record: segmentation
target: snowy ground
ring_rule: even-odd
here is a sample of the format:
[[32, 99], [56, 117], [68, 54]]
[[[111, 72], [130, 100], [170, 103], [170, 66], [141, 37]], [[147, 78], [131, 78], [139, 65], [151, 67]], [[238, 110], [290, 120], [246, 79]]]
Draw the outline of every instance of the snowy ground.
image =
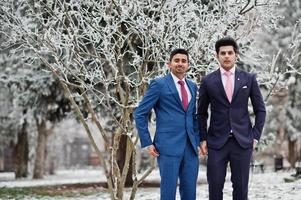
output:
[[[250, 176], [249, 200], [276, 200], [280, 199], [285, 200], [301, 200], [301, 179], [293, 182], [286, 183], [283, 178], [290, 178], [294, 171], [284, 172], [278, 172], [276, 173], [271, 171], [263, 173], [253, 172]], [[90, 169], [88, 170], [59, 170], [55, 176], [47, 176], [42, 180], [21, 180], [15, 181], [12, 173], [0, 173], [0, 194], [1, 192], [1, 188], [8, 188], [25, 187], [40, 186], [66, 184], [71, 183], [87, 183], [103, 181], [106, 180], [101, 170]], [[109, 199], [109, 195], [105, 189], [100, 188], [99, 193], [87, 196], [65, 197], [37, 197], [27, 196], [17, 199], [26, 199], [35, 200], [39, 199], [52, 200], [92, 200], [99, 199], [104, 200]], [[137, 193], [136, 199], [141, 200], [155, 200], [159, 199], [159, 188], [140, 188]], [[199, 183], [197, 190], [197, 200], [208, 199], [208, 186], [205, 182], [206, 179], [205, 170], [201, 169], [199, 176]], [[224, 192], [224, 199], [228, 200], [232, 199], [231, 196], [232, 189], [229, 175], [227, 177]], [[158, 171], [154, 171], [148, 178], [149, 181], [159, 180]], [[124, 199], [129, 199], [130, 190], [127, 189]], [[177, 199], [180, 199], [178, 195]]]

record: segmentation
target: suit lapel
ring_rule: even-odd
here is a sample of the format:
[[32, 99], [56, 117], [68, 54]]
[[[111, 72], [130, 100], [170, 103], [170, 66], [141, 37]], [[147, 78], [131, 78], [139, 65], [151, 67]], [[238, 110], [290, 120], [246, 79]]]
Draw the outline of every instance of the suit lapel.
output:
[[168, 74], [166, 77], [167, 83], [168, 86], [177, 102], [179, 103], [179, 107], [180, 105], [183, 109], [183, 106], [179, 96], [178, 91], [176, 87], [173, 79], [171, 75], [172, 74]]
[[193, 88], [193, 83], [187, 79], [185, 79], [186, 81], [186, 83], [189, 89], [191, 95], [191, 99], [188, 105], [187, 111], [189, 109], [192, 104], [193, 106], [193, 101], [196, 97], [195, 98], [196, 95]]
[[215, 74], [215, 80], [217, 80], [217, 87], [219, 88], [220, 92], [223, 96], [223, 98], [225, 98], [228, 103], [229, 101], [226, 94], [223, 84], [222, 80], [221, 75], [220, 69], [219, 69], [214, 72]]
[[233, 81], [235, 81], [234, 86], [234, 90], [232, 98], [232, 102], [233, 100], [237, 94], [239, 90], [240, 87], [241, 89], [242, 80], [241, 73], [241, 69], [240, 71], [237, 67], [235, 70], [235, 78], [234, 76], [235, 80]]

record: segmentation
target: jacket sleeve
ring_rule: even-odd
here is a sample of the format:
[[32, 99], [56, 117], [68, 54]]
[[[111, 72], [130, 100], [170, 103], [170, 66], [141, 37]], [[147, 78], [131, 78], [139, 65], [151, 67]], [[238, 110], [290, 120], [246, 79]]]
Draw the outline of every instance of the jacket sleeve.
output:
[[208, 93], [206, 87], [205, 80], [205, 76], [202, 80], [202, 81], [199, 88], [199, 94], [197, 108], [197, 112], [198, 124], [200, 139], [201, 141], [206, 140], [207, 140], [207, 124], [208, 114], [209, 98]]
[[141, 146], [142, 148], [148, 146], [152, 144], [152, 142], [150, 134], [148, 127], [148, 117], [152, 109], [158, 101], [160, 93], [158, 84], [156, 80], [152, 80], [147, 90], [144, 95], [144, 96], [142, 100], [139, 104], [135, 111], [134, 116], [135, 121], [137, 130], [140, 138]]
[[253, 108], [253, 109], [255, 116], [255, 121], [254, 125], [252, 129], [254, 138], [255, 139], [259, 141], [263, 128], [265, 122], [266, 112], [265, 106], [261, 92], [256, 79], [256, 75], [254, 74], [252, 78], [252, 84], [250, 97]]

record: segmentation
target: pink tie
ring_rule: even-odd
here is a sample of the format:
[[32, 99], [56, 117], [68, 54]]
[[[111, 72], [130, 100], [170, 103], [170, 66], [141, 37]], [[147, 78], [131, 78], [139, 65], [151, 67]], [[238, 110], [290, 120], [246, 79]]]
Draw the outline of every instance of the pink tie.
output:
[[185, 111], [187, 110], [188, 106], [188, 95], [184, 85], [184, 81], [180, 80], [177, 82], [180, 84], [181, 88], [182, 104]]
[[231, 103], [232, 100], [233, 90], [231, 79], [232, 72], [228, 71], [227, 71], [224, 73], [226, 77], [225, 90], [227, 97], [230, 103]]

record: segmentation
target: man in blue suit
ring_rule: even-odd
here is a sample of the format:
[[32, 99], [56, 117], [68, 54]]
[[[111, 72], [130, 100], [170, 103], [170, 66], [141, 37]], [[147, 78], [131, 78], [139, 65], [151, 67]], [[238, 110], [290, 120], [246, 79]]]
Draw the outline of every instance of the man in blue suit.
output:
[[[187, 51], [183, 49], [175, 49], [171, 53], [168, 65], [170, 69], [170, 73], [164, 77], [158, 78], [151, 82], [143, 98], [135, 112], [135, 119], [136, 125], [140, 138], [141, 146], [147, 148], [148, 152], [151, 156], [157, 157], [161, 179], [160, 188], [161, 200], [175, 200], [177, 184], [179, 178], [179, 187], [180, 195], [182, 200], [195, 200], [196, 196], [196, 185], [197, 181], [199, 160], [198, 159], [198, 147], [200, 139], [197, 128], [196, 107], [196, 97], [197, 87], [195, 83], [185, 78], [185, 74], [189, 68], [189, 56]], [[148, 128], [148, 116], [153, 108], [156, 115], [156, 129], [153, 142]]]
[[[264, 102], [256, 79], [256, 75], [244, 71], [234, 66], [238, 55], [238, 46], [234, 39], [230, 37], [226, 37], [217, 41], [215, 45], [216, 57], [220, 64], [220, 68], [204, 77], [199, 88], [198, 110], [199, 124], [199, 129], [201, 137], [201, 154], [208, 154], [207, 167], [207, 178], [209, 186], [209, 200], [223, 200], [223, 190], [226, 174], [227, 165], [230, 163], [233, 192], [233, 200], [248, 200], [248, 189], [249, 169], [252, 152], [260, 138], [262, 130], [264, 125], [266, 113]], [[248, 104], [250, 98], [255, 117], [254, 125], [251, 121], [248, 110]], [[210, 104], [210, 125], [207, 130], [208, 108]]]

